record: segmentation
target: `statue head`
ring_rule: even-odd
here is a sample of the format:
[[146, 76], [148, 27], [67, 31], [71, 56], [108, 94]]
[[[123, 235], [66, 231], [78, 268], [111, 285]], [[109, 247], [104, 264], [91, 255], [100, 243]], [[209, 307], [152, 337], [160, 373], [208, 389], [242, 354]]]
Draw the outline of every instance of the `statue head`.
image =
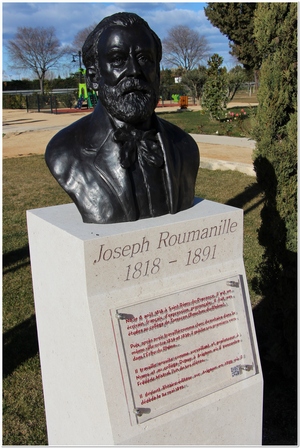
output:
[[160, 39], [143, 19], [134, 13], [117, 13], [102, 20], [87, 38], [82, 49], [83, 59], [86, 69], [88, 87], [97, 91], [101, 102], [111, 115], [122, 121], [134, 124], [146, 121], [152, 114], [157, 104], [159, 97], [160, 63], [162, 55], [162, 48]]

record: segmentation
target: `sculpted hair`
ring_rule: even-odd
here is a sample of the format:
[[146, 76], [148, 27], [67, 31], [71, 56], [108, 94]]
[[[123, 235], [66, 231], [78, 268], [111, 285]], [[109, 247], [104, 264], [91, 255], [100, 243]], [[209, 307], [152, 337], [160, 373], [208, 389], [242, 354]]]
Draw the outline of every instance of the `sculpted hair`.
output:
[[103, 19], [89, 35], [86, 40], [84, 44], [82, 49], [83, 63], [87, 69], [93, 67], [98, 69], [98, 45], [99, 39], [102, 33], [108, 28], [115, 25], [124, 26], [130, 26], [136, 24], [143, 26], [149, 31], [153, 38], [156, 46], [157, 52], [157, 59], [158, 67], [162, 57], [162, 47], [161, 42], [159, 38], [153, 30], [151, 29], [146, 21], [137, 15], [133, 13], [117, 13]]

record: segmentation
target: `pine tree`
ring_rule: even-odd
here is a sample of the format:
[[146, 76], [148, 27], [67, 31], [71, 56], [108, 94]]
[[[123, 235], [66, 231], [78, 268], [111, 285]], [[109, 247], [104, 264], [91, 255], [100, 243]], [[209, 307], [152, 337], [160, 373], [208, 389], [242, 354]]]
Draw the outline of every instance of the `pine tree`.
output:
[[231, 49], [230, 54], [236, 57], [246, 70], [252, 70], [257, 79], [257, 71], [259, 70], [261, 63], [261, 56], [257, 50], [256, 41], [254, 35], [254, 16], [258, 3], [234, 3], [236, 2], [225, 3], [211, 2], [205, 9], [204, 7], [205, 14], [209, 21], [220, 30], [222, 34], [226, 35], [230, 41], [230, 45]]

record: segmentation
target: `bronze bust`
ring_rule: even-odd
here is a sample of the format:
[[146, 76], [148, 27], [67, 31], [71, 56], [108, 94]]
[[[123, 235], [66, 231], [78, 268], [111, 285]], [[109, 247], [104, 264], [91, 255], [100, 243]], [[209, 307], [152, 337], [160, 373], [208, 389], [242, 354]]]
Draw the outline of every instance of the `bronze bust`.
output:
[[143, 19], [133, 13], [117, 13], [102, 20], [88, 37], [82, 49], [83, 61], [86, 67], [88, 88], [98, 91], [98, 102], [93, 112], [67, 127], [54, 136], [47, 146], [45, 156], [47, 165], [53, 175], [75, 203], [85, 223], [110, 223], [123, 222], [175, 213], [193, 207], [195, 182], [199, 166], [199, 149], [194, 140], [186, 133], [176, 126], [158, 117], [154, 111], [159, 98], [160, 62], [162, 54], [162, 49], [160, 40]]

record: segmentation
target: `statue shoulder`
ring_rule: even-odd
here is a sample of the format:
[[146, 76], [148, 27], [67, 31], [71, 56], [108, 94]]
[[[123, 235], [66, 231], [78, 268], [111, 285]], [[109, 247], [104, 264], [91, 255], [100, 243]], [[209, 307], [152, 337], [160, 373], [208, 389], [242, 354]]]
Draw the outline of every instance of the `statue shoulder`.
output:
[[68, 172], [72, 166], [80, 156], [80, 151], [85, 144], [87, 131], [89, 121], [88, 117], [84, 117], [61, 130], [51, 139], [46, 148], [45, 155], [45, 161], [52, 174], [56, 177], [62, 176]]

